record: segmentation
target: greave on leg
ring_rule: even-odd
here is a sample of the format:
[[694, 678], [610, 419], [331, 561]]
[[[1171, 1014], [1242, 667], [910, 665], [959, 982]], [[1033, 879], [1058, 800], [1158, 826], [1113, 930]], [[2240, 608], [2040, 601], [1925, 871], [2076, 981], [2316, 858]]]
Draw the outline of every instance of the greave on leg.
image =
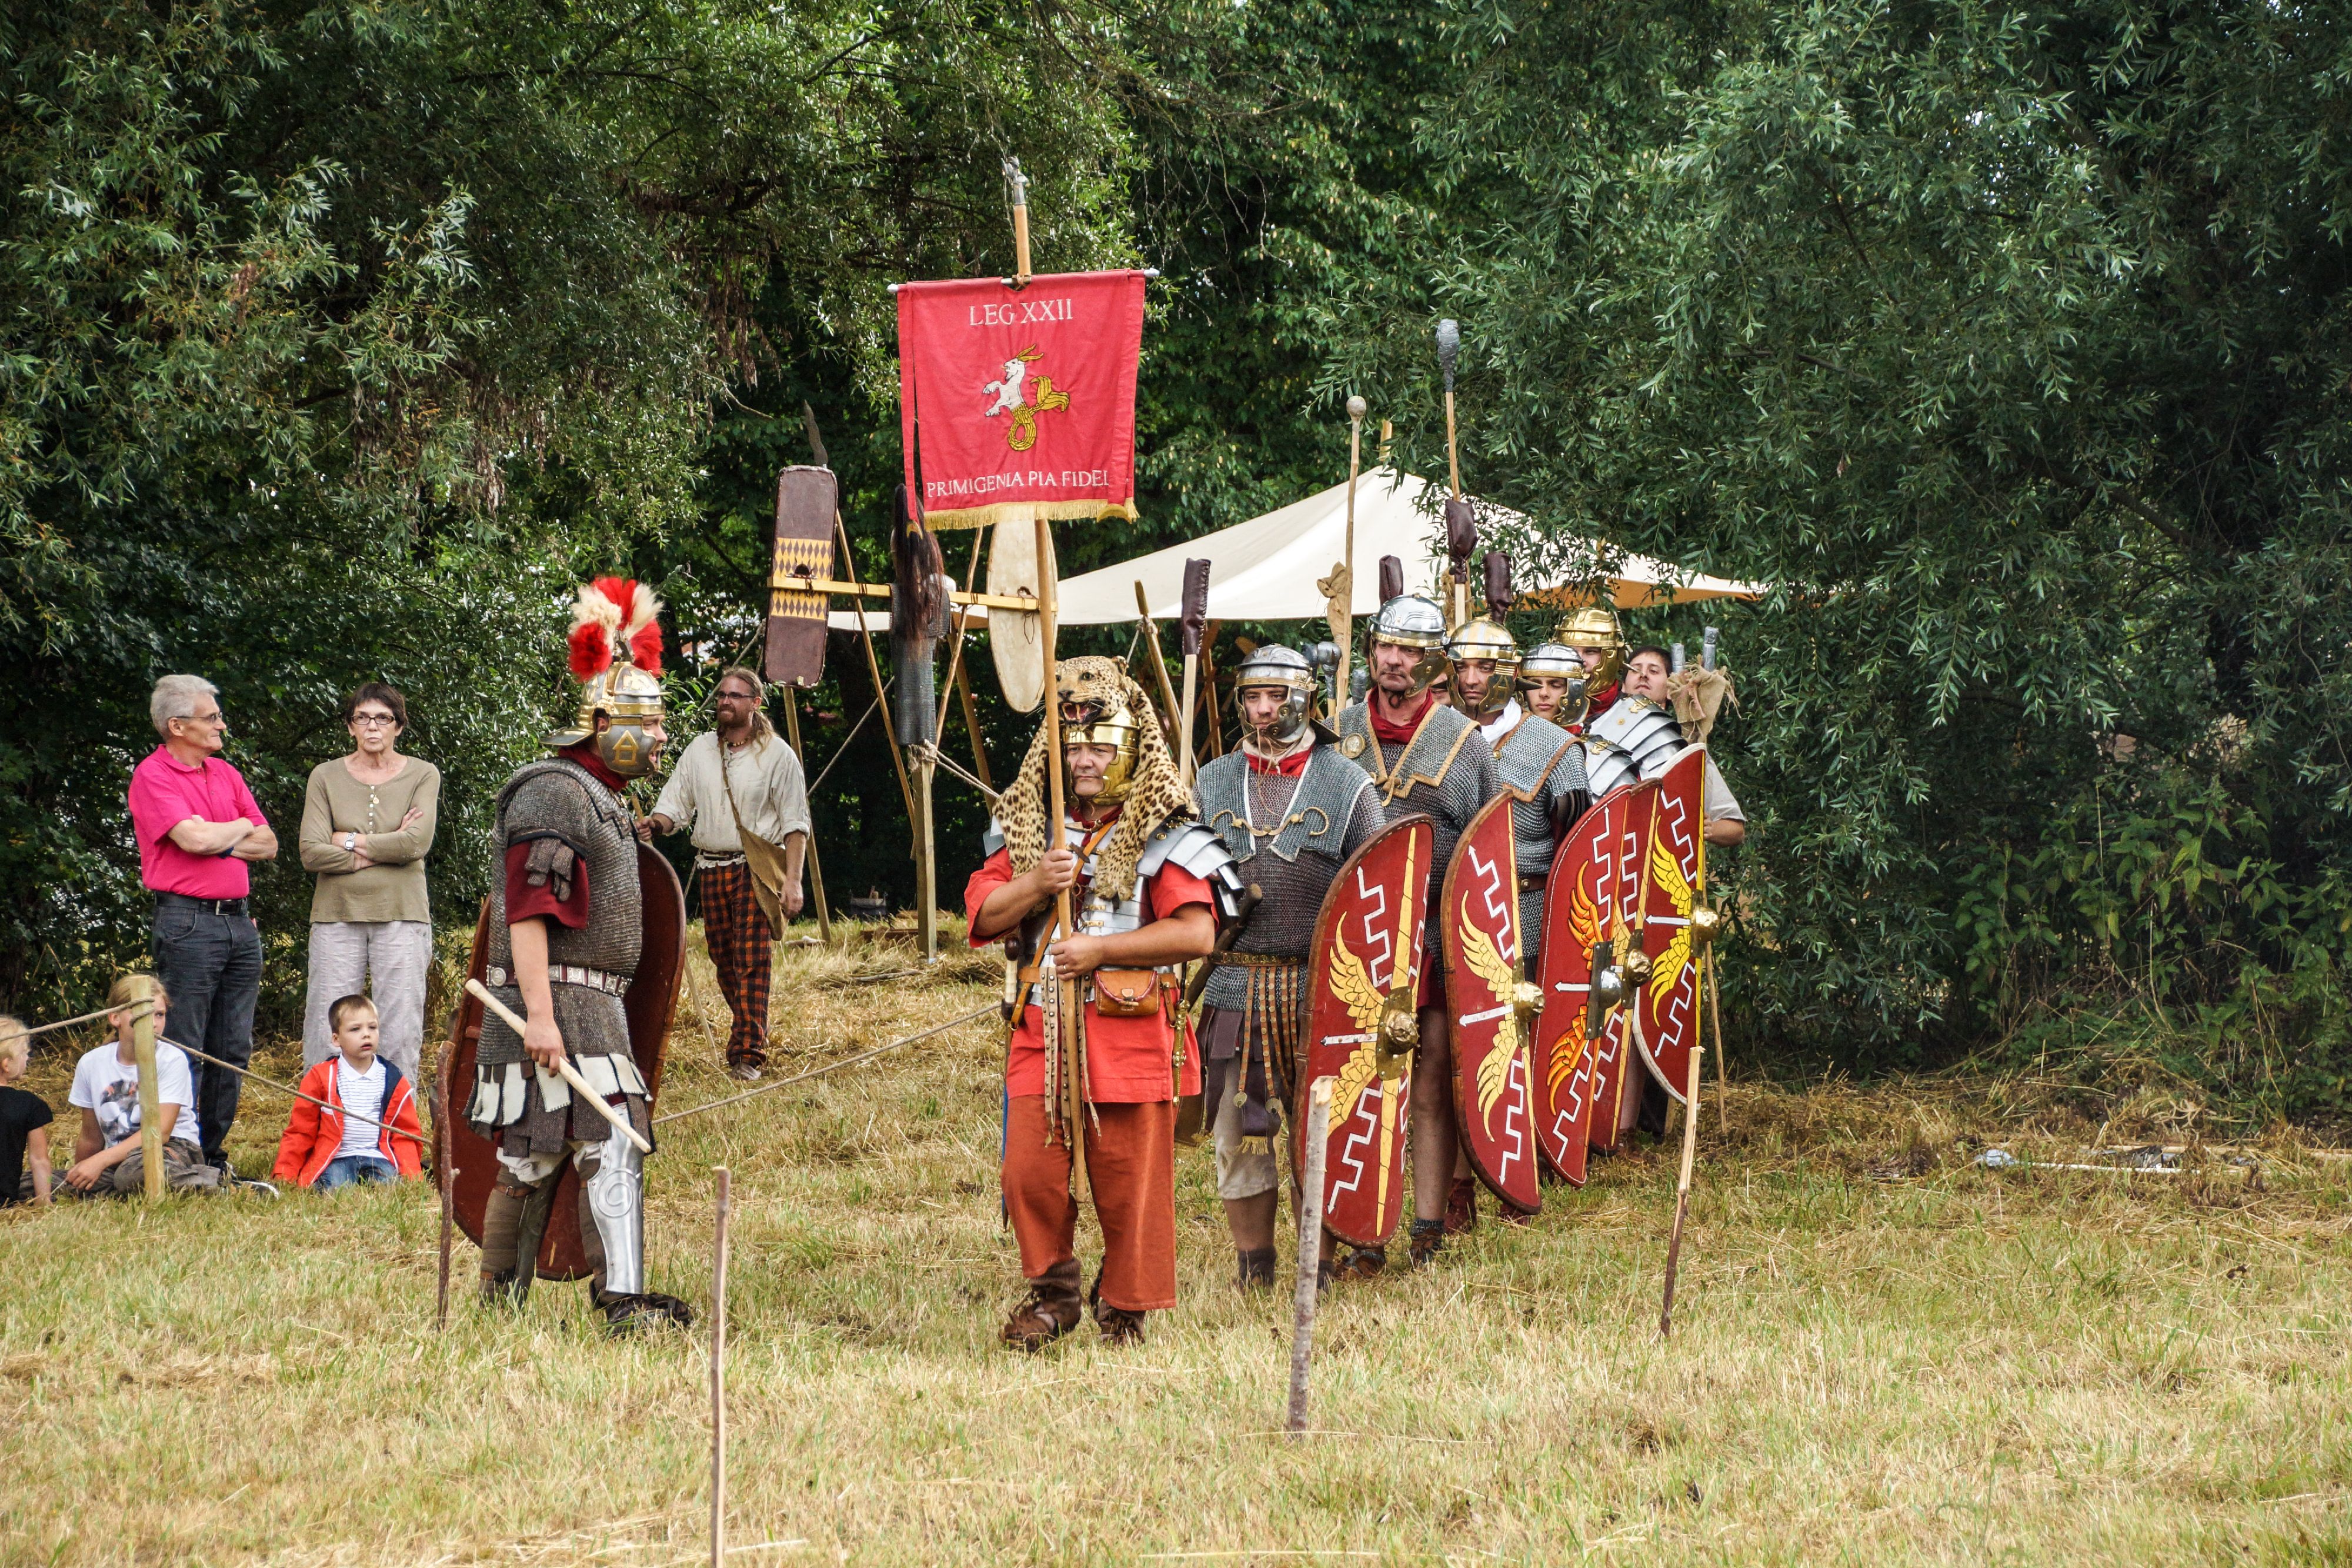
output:
[[598, 1301], [610, 1297], [644, 1295], [646, 1289], [644, 1239], [643, 1156], [633, 1142], [615, 1128], [604, 1143], [582, 1152], [579, 1161], [583, 1233], [596, 1273], [593, 1285]]

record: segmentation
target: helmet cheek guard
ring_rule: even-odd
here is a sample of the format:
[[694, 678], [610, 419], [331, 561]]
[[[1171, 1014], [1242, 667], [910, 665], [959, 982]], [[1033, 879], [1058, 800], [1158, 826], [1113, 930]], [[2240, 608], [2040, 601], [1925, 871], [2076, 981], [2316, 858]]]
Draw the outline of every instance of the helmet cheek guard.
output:
[[1309, 724], [1316, 690], [1315, 670], [1306, 657], [1286, 647], [1266, 644], [1252, 651], [1238, 667], [1235, 677], [1236, 698], [1248, 689], [1278, 689], [1284, 696], [1272, 720], [1262, 727], [1253, 727], [1253, 735], [1262, 746], [1289, 746]]

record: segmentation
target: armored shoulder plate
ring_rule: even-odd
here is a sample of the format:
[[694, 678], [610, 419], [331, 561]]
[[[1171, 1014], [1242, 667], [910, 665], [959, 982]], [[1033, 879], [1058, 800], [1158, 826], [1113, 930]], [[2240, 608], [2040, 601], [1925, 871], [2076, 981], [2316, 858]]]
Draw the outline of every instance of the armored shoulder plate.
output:
[[1243, 883], [1222, 837], [1197, 821], [1173, 817], [1145, 841], [1138, 863], [1139, 878], [1149, 878], [1169, 864], [1207, 881], [1215, 894], [1217, 912], [1221, 920], [1231, 920], [1238, 914]]
[[1657, 777], [1685, 743], [1680, 727], [1667, 710], [1641, 699], [1627, 698], [1617, 702], [1591, 725], [1586, 735], [1587, 768], [1590, 792], [1597, 799], [1627, 781]]
[[[1583, 778], [1580, 752], [1567, 731], [1539, 716], [1528, 713], [1506, 735], [1495, 753], [1498, 776], [1503, 787], [1516, 801], [1529, 802], [1559, 787], [1582, 787]], [[1562, 768], [1573, 764], [1573, 779], [1561, 778]]]

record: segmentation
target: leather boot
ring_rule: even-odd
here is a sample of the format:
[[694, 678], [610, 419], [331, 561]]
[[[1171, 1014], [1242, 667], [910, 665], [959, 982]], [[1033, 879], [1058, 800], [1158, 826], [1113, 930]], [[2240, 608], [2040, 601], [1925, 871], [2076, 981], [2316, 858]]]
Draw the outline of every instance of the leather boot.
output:
[[1434, 1260], [1445, 1245], [1447, 1227], [1444, 1219], [1424, 1220], [1417, 1218], [1412, 1222], [1409, 1247], [1412, 1265], [1417, 1268], [1427, 1266]]
[[1276, 1250], [1272, 1247], [1252, 1249], [1237, 1249], [1237, 1288], [1244, 1293], [1271, 1289], [1274, 1284], [1276, 1263]]
[[1079, 1268], [1075, 1259], [1054, 1265], [1045, 1275], [1029, 1282], [1028, 1295], [1008, 1318], [1001, 1330], [1001, 1341], [1008, 1347], [1034, 1353], [1076, 1328], [1083, 1312], [1078, 1289]]
[[1476, 1227], [1476, 1184], [1475, 1177], [1457, 1177], [1451, 1184], [1443, 1222], [1445, 1236], [1465, 1235]]

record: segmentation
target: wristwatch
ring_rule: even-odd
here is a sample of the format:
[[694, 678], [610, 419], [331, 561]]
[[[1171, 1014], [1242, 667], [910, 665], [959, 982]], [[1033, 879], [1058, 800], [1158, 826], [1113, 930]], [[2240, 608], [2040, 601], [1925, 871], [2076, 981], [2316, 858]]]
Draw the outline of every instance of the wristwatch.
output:
[[341, 846], [347, 853], [356, 853], [360, 836], [354, 831], [346, 833]]

